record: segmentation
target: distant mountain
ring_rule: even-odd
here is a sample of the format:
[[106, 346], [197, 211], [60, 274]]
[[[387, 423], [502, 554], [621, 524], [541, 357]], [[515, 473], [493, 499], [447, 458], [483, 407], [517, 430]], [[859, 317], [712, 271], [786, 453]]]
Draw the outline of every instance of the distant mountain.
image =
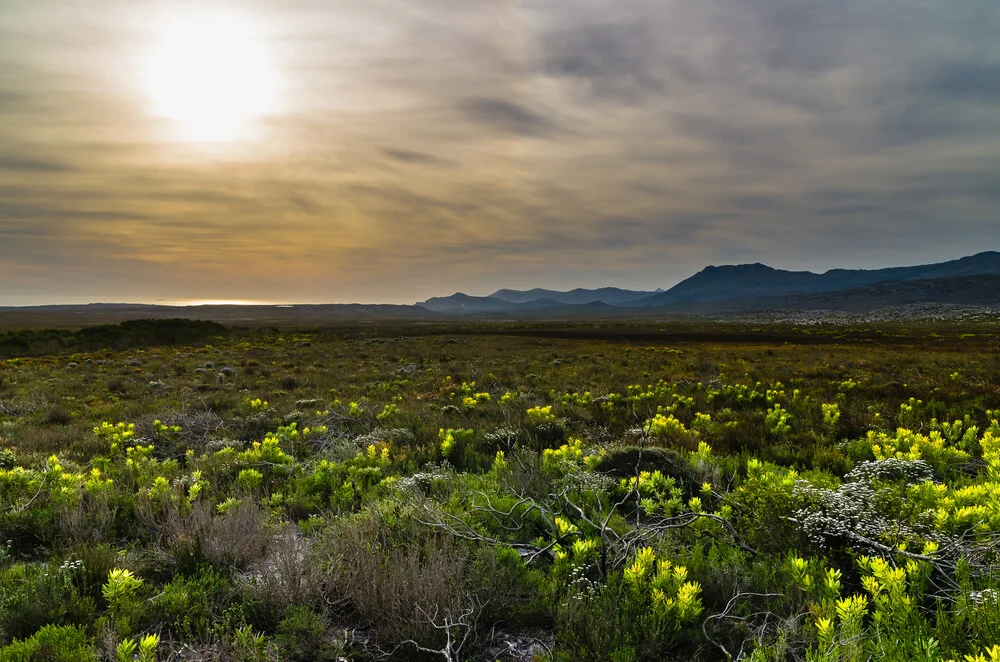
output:
[[443, 313], [496, 313], [540, 310], [545, 309], [560, 309], [568, 305], [549, 298], [542, 298], [521, 302], [513, 302], [491, 297], [481, 297], [473, 296], [462, 293], [457, 293], [446, 297], [434, 297], [422, 302], [417, 302], [416, 306], [429, 311]]
[[775, 269], [759, 263], [751, 264], [708, 267], [664, 292], [630, 303], [634, 306], [676, 306], [680, 304], [695, 304], [716, 301], [750, 300], [792, 294], [801, 294], [838, 291], [867, 286], [876, 283], [947, 278], [987, 274], [1000, 274], [1000, 252], [990, 251], [959, 259], [936, 264], [869, 270], [834, 269], [820, 274], [806, 271], [798, 272]]
[[612, 287], [605, 287], [596, 289], [585, 289], [579, 288], [564, 292], [537, 288], [529, 290], [521, 290], [501, 289], [493, 293], [488, 297], [514, 303], [525, 303], [542, 299], [547, 299], [564, 304], [584, 304], [599, 302], [611, 305], [619, 305], [652, 296], [664, 290], [660, 289], [653, 291], [635, 291]]
[[[637, 291], [611, 287], [562, 291], [543, 289], [519, 290], [501, 289], [488, 296], [472, 296], [462, 293], [428, 299], [415, 305], [420, 309], [446, 315], [514, 316], [523, 317], [528, 314], [577, 316], [587, 314], [610, 316], [641, 313], [641, 309], [672, 314], [759, 310], [784, 307], [866, 306], [876, 301], [889, 305], [920, 301], [939, 303], [967, 303], [971, 305], [991, 305], [990, 280], [942, 282], [947, 280], [1000, 274], [1000, 252], [990, 251], [942, 263], [870, 270], [835, 269], [820, 273], [776, 269], [760, 263], [708, 267], [665, 291]], [[934, 286], [865, 288], [884, 283], [907, 283], [916, 281], [943, 281]], [[964, 284], [975, 289], [963, 293], [960, 289]], [[830, 293], [829, 297], [809, 296]]]
[[419, 302], [415, 305], [434, 312], [468, 311], [466, 312], [499, 311], [510, 309], [512, 304], [506, 301], [489, 297], [476, 297], [459, 292], [450, 296], [444, 297], [433, 297], [423, 302]]
[[[463, 293], [457, 293], [446, 297], [435, 297], [414, 305], [419, 308], [436, 313], [451, 315], [459, 315], [474, 314], [480, 317], [507, 317], [514, 316], [520, 318], [530, 317], [534, 313], [540, 313], [543, 317], [558, 316], [576, 317], [582, 315], [597, 315], [605, 310], [622, 312], [629, 309], [613, 306], [602, 301], [588, 301], [584, 303], [566, 303], [550, 298], [540, 298], [519, 302], [503, 300], [492, 296], [484, 297], [471, 296]], [[547, 292], [547, 290], [535, 290], [535, 292]]]
[[650, 293], [609, 287], [592, 290], [579, 289], [563, 292], [548, 290], [500, 290], [489, 296], [472, 296], [462, 293], [432, 298], [415, 305], [343, 304], [249, 304], [181, 306], [116, 303], [22, 307], [0, 307], [0, 332], [20, 328], [81, 327], [141, 319], [196, 319], [243, 326], [310, 324], [315, 326], [396, 321], [433, 322], [457, 317], [488, 320], [572, 320], [672, 318], [695, 314], [752, 313], [774, 311], [820, 311], [867, 312], [916, 304], [978, 307], [991, 316], [1000, 305], [1000, 252], [992, 251], [937, 264], [870, 270], [832, 270], [822, 273], [782, 271], [760, 264], [708, 267], [664, 292]]
[[850, 312], [868, 312], [888, 307], [918, 304], [943, 304], [986, 307], [1000, 307], [1000, 274], [983, 274], [982, 275], [898, 281], [884, 281], [862, 287], [829, 292], [771, 297], [748, 302], [749, 307], [755, 309], [809, 310], [828, 310]]

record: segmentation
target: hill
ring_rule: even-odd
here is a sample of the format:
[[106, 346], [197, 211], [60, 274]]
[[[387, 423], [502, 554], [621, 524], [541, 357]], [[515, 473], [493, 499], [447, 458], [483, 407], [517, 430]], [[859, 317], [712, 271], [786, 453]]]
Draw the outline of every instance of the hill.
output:
[[942, 263], [871, 270], [834, 269], [823, 273], [779, 270], [760, 263], [742, 265], [710, 266], [664, 292], [633, 302], [633, 306], [662, 306], [742, 299], [749, 300], [783, 295], [828, 292], [862, 287], [880, 282], [895, 281], [926, 280], [988, 274], [1000, 274], [1000, 252], [990, 251]]
[[1000, 306], [1000, 274], [984, 274], [982, 275], [901, 281], [885, 281], [861, 287], [832, 292], [761, 299], [751, 303], [752, 307], [758, 309], [815, 310], [831, 310], [849, 312], [868, 312], [883, 308], [916, 304], [945, 304], [967, 306]]
[[630, 290], [613, 287], [606, 287], [595, 289], [589, 289], [577, 288], [566, 292], [536, 288], [529, 290], [519, 290], [501, 289], [489, 295], [488, 297], [514, 303], [525, 303], [541, 299], [546, 299], [565, 304], [584, 304], [599, 302], [611, 305], [620, 305], [652, 296], [664, 291], [660, 289], [653, 291], [640, 291]]

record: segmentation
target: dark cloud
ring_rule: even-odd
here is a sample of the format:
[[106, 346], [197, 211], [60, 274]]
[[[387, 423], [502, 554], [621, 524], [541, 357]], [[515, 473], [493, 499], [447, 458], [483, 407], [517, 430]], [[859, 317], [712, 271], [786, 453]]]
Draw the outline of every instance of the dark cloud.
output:
[[383, 151], [386, 156], [395, 161], [411, 164], [446, 166], [455, 164], [451, 161], [427, 153], [401, 149], [385, 149]]
[[28, 158], [13, 156], [5, 156], [0, 153], [0, 170], [30, 173], [49, 173], [68, 172], [76, 170], [71, 164], [55, 160]]
[[108, 209], [84, 210], [53, 206], [47, 206], [38, 202], [3, 204], [0, 208], [0, 219], [12, 219], [24, 222], [33, 222], [43, 225], [47, 222], [60, 221], [58, 222], [95, 220], [107, 223], [118, 221], [133, 221], [149, 217], [136, 212], [126, 212]]
[[868, 218], [886, 217], [887, 213], [891, 216], [894, 212], [893, 207], [850, 204], [849, 202], [844, 204], [818, 209], [816, 213], [825, 217], [862, 216]]
[[674, 71], [668, 70], [657, 54], [659, 41], [654, 26], [640, 21], [626, 24], [587, 25], [573, 29], [562, 29], [544, 35], [540, 41], [542, 71], [548, 75], [577, 79], [586, 83], [590, 92], [601, 97], [628, 99], [662, 93], [666, 90], [666, 77], [684, 65], [681, 59], [672, 62]]
[[929, 74], [924, 82], [924, 92], [931, 97], [943, 100], [994, 103], [1000, 102], [1000, 61], [984, 62], [968, 61], [955, 64], [947, 64], [934, 68]]
[[884, 21], [877, 8], [867, 10], [848, 0], [759, 0], [744, 6], [742, 10], [747, 17], [745, 34], [759, 54], [759, 59], [769, 70], [809, 76], [821, 75], [831, 70], [850, 64], [850, 40]]
[[773, 195], [733, 195], [726, 198], [726, 204], [736, 211], [748, 210], [753, 211], [776, 212], [788, 209], [789, 205], [789, 201], [784, 197]]
[[468, 99], [459, 104], [464, 113], [471, 119], [496, 130], [532, 137], [538, 137], [552, 134], [557, 129], [551, 120], [519, 103], [505, 99], [484, 97]]
[[22, 100], [22, 95], [9, 91], [0, 90], [0, 112], [7, 113], [21, 106]]

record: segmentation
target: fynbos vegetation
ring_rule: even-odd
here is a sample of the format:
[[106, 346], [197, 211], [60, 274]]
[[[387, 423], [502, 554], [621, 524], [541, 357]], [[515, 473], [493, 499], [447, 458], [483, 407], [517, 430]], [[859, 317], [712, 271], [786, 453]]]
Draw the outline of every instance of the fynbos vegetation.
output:
[[219, 331], [210, 337], [160, 338], [154, 333], [101, 349], [60, 340], [44, 351], [28, 351], [45, 333], [26, 338], [25, 352], [0, 362], [0, 660], [528, 660], [983, 661], [1000, 659], [1000, 582], [994, 571], [1000, 527], [1000, 362], [992, 329], [940, 325], [915, 328], [480, 328], [399, 328], [373, 332]]

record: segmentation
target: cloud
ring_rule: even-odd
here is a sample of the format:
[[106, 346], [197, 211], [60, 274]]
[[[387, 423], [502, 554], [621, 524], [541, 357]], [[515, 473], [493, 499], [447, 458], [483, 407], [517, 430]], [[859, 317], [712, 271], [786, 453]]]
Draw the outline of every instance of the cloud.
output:
[[257, 126], [259, 139], [226, 147], [179, 142], [168, 122], [152, 114], [139, 82], [142, 51], [175, 3], [113, 1], [99, 14], [69, 0], [39, 0], [0, 6], [0, 79], [0, 259], [6, 288], [18, 288], [16, 273], [32, 271], [31, 290], [58, 296], [68, 279], [96, 296], [120, 286], [126, 269], [136, 285], [180, 292], [207, 277], [221, 298], [414, 300], [476, 284], [488, 292], [502, 286], [668, 286], [707, 263], [764, 261], [779, 266], [875, 266], [949, 258], [995, 244], [1000, 205], [995, 183], [1000, 177], [1000, 15], [993, 0], [626, 0], [609, 9], [604, 0], [343, 0], [261, 0], [238, 8], [255, 14], [283, 78], [282, 108]]
[[[540, 60], [541, 70], [548, 75], [584, 81], [588, 91], [596, 96], [612, 99], [633, 100], [652, 95], [662, 94], [667, 88], [667, 79], [670, 69], [658, 66], [660, 42], [653, 25], [639, 21], [629, 23], [593, 24], [555, 30], [540, 40], [541, 56]], [[673, 64], [682, 68], [684, 60], [678, 59]]]
[[403, 149], [384, 149], [383, 152], [391, 160], [408, 164], [445, 166], [454, 165], [452, 161], [435, 156], [431, 154]]
[[953, 100], [992, 103], [1000, 101], [1000, 62], [962, 62], [939, 66], [932, 71], [925, 82], [925, 92], [940, 98]]
[[531, 137], [543, 136], [552, 133], [556, 127], [551, 121], [542, 115], [518, 103], [503, 99], [495, 98], [473, 98], [461, 102], [460, 107], [468, 117], [493, 129]]
[[68, 172], [76, 169], [68, 163], [53, 160], [29, 158], [25, 158], [14, 156], [4, 156], [0, 155], [0, 170], [9, 171], [31, 173], [43, 173]]

